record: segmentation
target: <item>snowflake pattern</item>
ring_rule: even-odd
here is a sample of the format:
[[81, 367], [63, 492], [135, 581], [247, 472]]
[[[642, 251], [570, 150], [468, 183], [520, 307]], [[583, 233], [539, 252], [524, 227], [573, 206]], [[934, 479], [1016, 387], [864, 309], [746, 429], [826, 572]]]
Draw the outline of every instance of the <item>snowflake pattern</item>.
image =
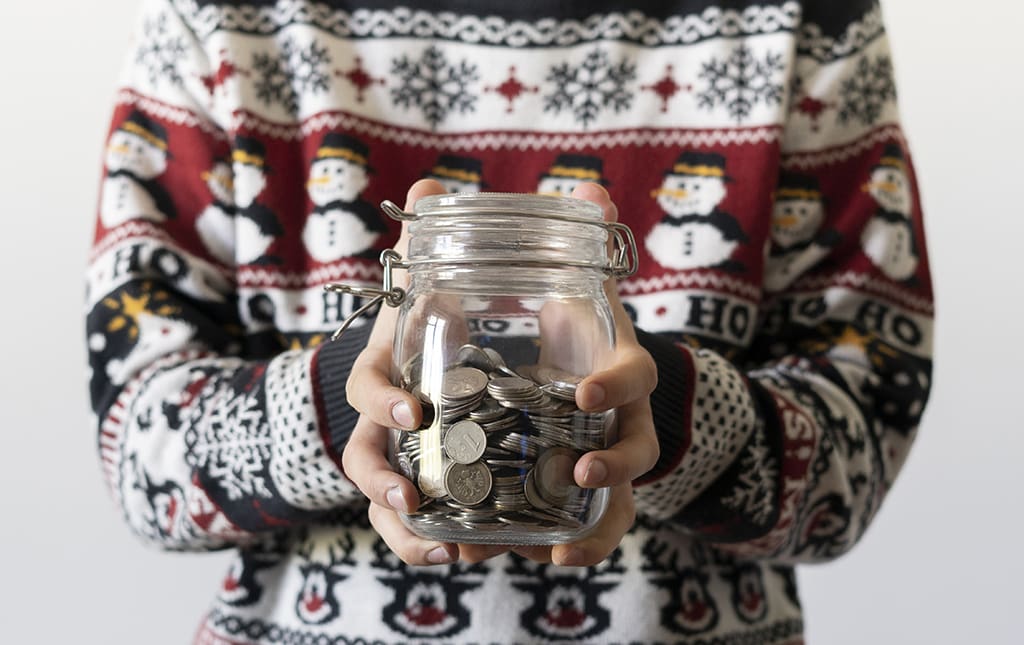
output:
[[775, 483], [778, 479], [778, 468], [765, 442], [763, 429], [759, 428], [753, 435], [741, 461], [741, 473], [733, 492], [720, 500], [723, 506], [742, 514], [758, 524], [763, 525], [769, 520], [776, 505]]
[[188, 446], [187, 461], [193, 467], [201, 468], [223, 488], [230, 500], [238, 500], [247, 496], [274, 497], [267, 484], [266, 465], [272, 454], [272, 438], [269, 425], [264, 417], [261, 387], [257, 385], [243, 392], [236, 392], [226, 383], [210, 383], [198, 400], [207, 404], [196, 406], [185, 438]]
[[145, 70], [149, 83], [155, 86], [162, 80], [179, 87], [183, 85], [183, 78], [178, 68], [179, 61], [185, 57], [187, 49], [184, 40], [180, 35], [173, 35], [168, 27], [167, 15], [162, 13], [154, 18], [145, 20], [143, 27], [143, 39], [136, 52], [135, 63]]
[[785, 87], [778, 76], [784, 69], [783, 54], [767, 52], [762, 60], [755, 57], [753, 51], [745, 45], [740, 45], [726, 58], [720, 61], [716, 56], [703, 64], [699, 77], [707, 83], [707, 87], [697, 94], [698, 104], [700, 108], [711, 110], [721, 105], [727, 109], [731, 117], [739, 123], [749, 117], [754, 107], [762, 102], [768, 106], [781, 104], [785, 93]]
[[327, 48], [314, 39], [305, 48], [298, 46], [293, 38], [286, 38], [281, 44], [279, 55], [258, 52], [253, 55], [253, 70], [258, 77], [255, 82], [256, 96], [268, 106], [279, 103], [292, 114], [297, 113], [299, 106], [299, 97], [305, 93], [316, 94], [328, 91], [330, 80], [330, 67], [331, 60]]
[[615, 64], [611, 64], [608, 53], [598, 48], [589, 52], [582, 63], [574, 66], [567, 62], [552, 66], [545, 80], [553, 84], [555, 88], [553, 92], [544, 96], [544, 111], [558, 114], [564, 109], [572, 112], [574, 118], [586, 128], [596, 119], [602, 110], [610, 108], [616, 113], [631, 108], [633, 94], [627, 85], [637, 79], [636, 64], [625, 58]]
[[393, 59], [391, 73], [399, 77], [399, 85], [391, 90], [391, 96], [396, 105], [406, 109], [419, 108], [433, 130], [453, 112], [461, 114], [475, 111], [477, 96], [469, 91], [471, 84], [479, 80], [478, 66], [465, 59], [451, 65], [440, 48], [431, 44], [417, 61], [406, 55]]
[[878, 121], [887, 102], [896, 100], [897, 96], [891, 60], [888, 56], [879, 56], [872, 61], [867, 57], [862, 57], [858, 62], [856, 69], [852, 75], [841, 83], [839, 91], [841, 103], [838, 116], [840, 122], [844, 125], [854, 120], [868, 126]]

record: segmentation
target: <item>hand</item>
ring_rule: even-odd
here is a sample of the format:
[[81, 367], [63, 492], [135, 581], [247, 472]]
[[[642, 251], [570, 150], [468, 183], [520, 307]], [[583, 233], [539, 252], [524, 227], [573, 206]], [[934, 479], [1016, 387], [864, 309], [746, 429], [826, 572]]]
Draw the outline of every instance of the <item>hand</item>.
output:
[[[602, 520], [589, 535], [575, 543], [545, 547], [509, 547], [444, 543], [420, 538], [407, 529], [395, 511], [410, 512], [416, 509], [419, 497], [413, 482], [394, 472], [386, 458], [389, 427], [415, 429], [422, 420], [421, 406], [410, 393], [389, 383], [391, 351], [397, 311], [383, 306], [365, 349], [356, 360], [347, 383], [347, 400], [362, 414], [342, 455], [346, 475], [370, 498], [369, 521], [392, 550], [407, 564], [419, 565], [449, 563], [458, 558], [473, 563], [510, 550], [537, 561], [576, 566], [595, 564], [609, 555], [634, 522], [635, 513], [630, 482], [652, 467], [659, 456], [648, 397], [657, 382], [654, 361], [637, 342], [631, 323], [618, 298], [614, 280], [609, 279], [604, 286], [616, 320], [617, 346], [609, 367], [585, 379], [577, 390], [577, 405], [587, 411], [600, 411], [618, 407], [619, 439], [610, 449], [585, 454], [576, 464], [574, 474], [577, 484], [586, 488], [611, 487], [610, 503]], [[606, 219], [614, 220], [618, 213], [605, 190], [596, 184], [582, 184], [573, 195], [594, 202], [603, 207]], [[445, 192], [438, 182], [420, 180], [408, 191], [406, 210], [420, 197]], [[404, 254], [408, 240], [404, 227], [395, 249]]]
[[[617, 408], [619, 438], [608, 450], [588, 452], [575, 464], [574, 475], [577, 485], [589, 488], [611, 487], [609, 506], [598, 526], [584, 538], [574, 543], [549, 547], [513, 547], [513, 551], [533, 560], [567, 566], [588, 566], [601, 561], [616, 548], [635, 520], [635, 510], [631, 482], [652, 468], [660, 455], [654, 427], [649, 398], [657, 383], [656, 365], [648, 352], [639, 345], [632, 323], [618, 296], [615, 279], [609, 279], [603, 284], [614, 318], [616, 333], [616, 346], [607, 367], [587, 377], [577, 388], [576, 401], [578, 408], [587, 411], [600, 411]], [[606, 221], [617, 221], [617, 209], [603, 187], [594, 183], [583, 183], [574, 190], [573, 196], [602, 206]]]

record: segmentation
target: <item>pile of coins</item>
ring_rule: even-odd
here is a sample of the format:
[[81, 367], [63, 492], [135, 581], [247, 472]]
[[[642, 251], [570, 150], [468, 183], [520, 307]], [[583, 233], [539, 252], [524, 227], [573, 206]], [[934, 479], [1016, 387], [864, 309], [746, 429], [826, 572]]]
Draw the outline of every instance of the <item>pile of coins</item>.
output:
[[419, 510], [408, 517], [414, 525], [444, 529], [455, 523], [469, 530], [495, 531], [510, 527], [524, 527], [532, 530], [580, 528], [585, 521], [594, 490], [576, 487], [573, 476], [574, 464], [584, 452], [606, 447], [608, 413], [583, 413], [574, 403], [576, 387], [583, 378], [549, 366], [526, 365], [512, 371], [496, 350], [468, 344], [461, 347], [435, 383], [423, 383], [423, 355], [414, 356], [401, 368], [402, 385], [423, 403], [424, 423], [418, 431], [398, 433], [392, 457], [397, 469], [416, 484], [424, 500]]

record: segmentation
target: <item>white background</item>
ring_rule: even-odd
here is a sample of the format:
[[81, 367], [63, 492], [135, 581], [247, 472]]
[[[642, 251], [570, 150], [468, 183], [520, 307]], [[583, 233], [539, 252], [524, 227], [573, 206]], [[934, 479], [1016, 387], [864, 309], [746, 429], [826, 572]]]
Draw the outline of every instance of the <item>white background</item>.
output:
[[[922, 183], [938, 304], [936, 382], [923, 429], [899, 483], [861, 545], [839, 562], [800, 571], [810, 644], [967, 643], [1021, 643], [1024, 510], [1023, 426], [1024, 243], [1024, 141], [1021, 112], [1024, 105], [1024, 5], [1005, 1], [887, 0], [886, 15], [893, 42], [905, 124]], [[83, 279], [104, 141], [116, 78], [136, 12], [136, 0], [92, 2], [5, 0], [0, 15], [0, 180], [2, 290], [0, 376], [0, 642], [53, 643], [61, 642], [182, 644], [188, 642], [224, 570], [224, 555], [168, 555], [148, 549], [131, 537], [102, 488], [93, 433], [87, 427], [82, 317]]]

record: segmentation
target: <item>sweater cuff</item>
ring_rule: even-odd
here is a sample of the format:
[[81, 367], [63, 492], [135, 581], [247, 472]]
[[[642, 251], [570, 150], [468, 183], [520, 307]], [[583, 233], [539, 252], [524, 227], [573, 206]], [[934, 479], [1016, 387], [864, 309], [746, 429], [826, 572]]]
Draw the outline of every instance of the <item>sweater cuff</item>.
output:
[[689, 446], [690, 433], [683, 430], [690, 427], [690, 407], [687, 403], [690, 397], [683, 394], [692, 389], [693, 377], [693, 363], [688, 352], [668, 338], [636, 329], [637, 341], [653, 358], [657, 366], [658, 383], [650, 398], [652, 414], [660, 449], [659, 459], [652, 469], [633, 482], [635, 486], [642, 486], [658, 480], [677, 466]]
[[715, 482], [737, 458], [757, 424], [757, 409], [746, 381], [738, 369], [716, 352], [704, 349], [695, 350], [664, 337], [637, 330], [638, 341], [653, 357], [657, 365], [659, 382], [651, 397], [652, 414], [661, 450], [658, 462], [652, 470], [634, 482], [638, 511], [656, 519], [671, 519]]
[[341, 469], [341, 456], [360, 414], [349, 405], [346, 395], [346, 383], [355, 360], [366, 346], [372, 327], [371, 323], [348, 329], [339, 340], [326, 342], [318, 348], [313, 358], [314, 392], [323, 442], [329, 454]]

